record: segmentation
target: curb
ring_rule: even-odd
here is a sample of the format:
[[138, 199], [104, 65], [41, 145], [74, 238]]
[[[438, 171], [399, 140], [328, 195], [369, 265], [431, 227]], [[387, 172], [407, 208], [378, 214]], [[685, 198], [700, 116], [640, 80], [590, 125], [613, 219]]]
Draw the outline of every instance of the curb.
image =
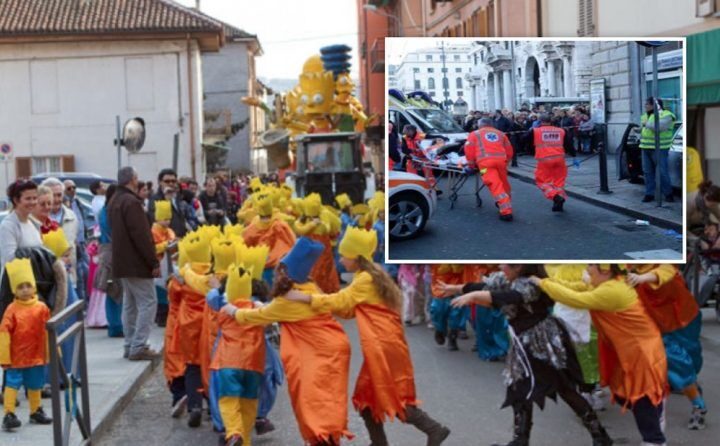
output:
[[[565, 192], [570, 196], [577, 199], [596, 205], [605, 209], [611, 210], [636, 219], [642, 219], [647, 221], [656, 226], [666, 229], [672, 229], [679, 233], [683, 233], [683, 226], [674, 221], [651, 215], [598, 199], [584, 193], [579, 192], [571, 186], [565, 188]], [[508, 175], [527, 183], [535, 185], [535, 179], [529, 175], [508, 170]]]
[[[121, 391], [121, 395], [104, 414], [98, 414], [102, 417], [95, 426], [91, 426], [91, 438], [96, 442], [104, 435], [112, 424], [129, 404], [132, 400], [140, 388], [162, 361], [162, 355], [158, 358], [148, 362], [142, 371], [134, 381], [129, 381], [124, 384]], [[159, 352], [164, 353], [164, 347]], [[82, 444], [82, 441], [77, 444]]]

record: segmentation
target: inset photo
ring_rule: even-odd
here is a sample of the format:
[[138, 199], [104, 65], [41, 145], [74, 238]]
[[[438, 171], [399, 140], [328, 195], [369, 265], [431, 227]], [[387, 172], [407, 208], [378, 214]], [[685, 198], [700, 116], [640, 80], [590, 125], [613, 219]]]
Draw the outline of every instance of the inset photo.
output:
[[386, 38], [387, 129], [387, 261], [392, 262], [590, 261], [627, 262], [682, 262], [685, 258], [684, 202], [685, 196], [685, 43], [683, 38], [656, 40], [599, 38], [568, 40], [545, 38], [510, 39], [430, 38]]

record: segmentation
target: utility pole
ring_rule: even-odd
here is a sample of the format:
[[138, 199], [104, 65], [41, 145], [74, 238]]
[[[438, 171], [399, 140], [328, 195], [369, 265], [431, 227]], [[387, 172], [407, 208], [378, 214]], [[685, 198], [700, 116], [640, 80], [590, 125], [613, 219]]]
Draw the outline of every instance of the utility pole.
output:
[[443, 79], [443, 93], [444, 99], [443, 104], [445, 108], [444, 108], [447, 112], [447, 103], [449, 99], [450, 94], [448, 90], [449, 85], [449, 81], [447, 75], [446, 61], [445, 60], [444, 39], [441, 43], [441, 55]]

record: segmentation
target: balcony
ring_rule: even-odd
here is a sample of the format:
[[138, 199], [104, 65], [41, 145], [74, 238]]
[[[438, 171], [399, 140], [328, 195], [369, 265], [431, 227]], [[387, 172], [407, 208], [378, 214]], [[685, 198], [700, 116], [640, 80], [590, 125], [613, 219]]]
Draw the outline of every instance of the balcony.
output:
[[379, 38], [374, 41], [370, 51], [370, 61], [371, 71], [374, 73], [383, 73], [385, 69], [385, 53], [384, 38]]

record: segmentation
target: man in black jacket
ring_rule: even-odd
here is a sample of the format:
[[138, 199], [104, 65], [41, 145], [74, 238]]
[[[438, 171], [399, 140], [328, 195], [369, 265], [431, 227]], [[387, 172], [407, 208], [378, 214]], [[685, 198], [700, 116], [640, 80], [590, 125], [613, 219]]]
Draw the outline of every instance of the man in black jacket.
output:
[[502, 114], [501, 110], [496, 110], [494, 118], [494, 125], [496, 129], [501, 131], [504, 133], [510, 132], [512, 128], [512, 124], [510, 120]]
[[[154, 202], [157, 200], [166, 200], [164, 192], [166, 188], [172, 188], [178, 190], [177, 172], [170, 168], [166, 168], [161, 170], [158, 176], [158, 191], [148, 198], [148, 217], [151, 224], [154, 223], [155, 207]], [[178, 238], [182, 238], [187, 232], [187, 227], [184, 209], [185, 204], [178, 194], [175, 200], [172, 200], [172, 215], [170, 227]]]
[[136, 194], [139, 183], [137, 173], [132, 167], [122, 167], [118, 173], [118, 188], [106, 208], [111, 227], [112, 249], [112, 263], [113, 277], [120, 280], [124, 292], [122, 316], [125, 340], [125, 357], [131, 360], [151, 360], [158, 357], [159, 353], [149, 347], [147, 343], [157, 310], [157, 299], [153, 278], [160, 276], [160, 267], [151, 233], [151, 228], [143, 209], [141, 198]]

